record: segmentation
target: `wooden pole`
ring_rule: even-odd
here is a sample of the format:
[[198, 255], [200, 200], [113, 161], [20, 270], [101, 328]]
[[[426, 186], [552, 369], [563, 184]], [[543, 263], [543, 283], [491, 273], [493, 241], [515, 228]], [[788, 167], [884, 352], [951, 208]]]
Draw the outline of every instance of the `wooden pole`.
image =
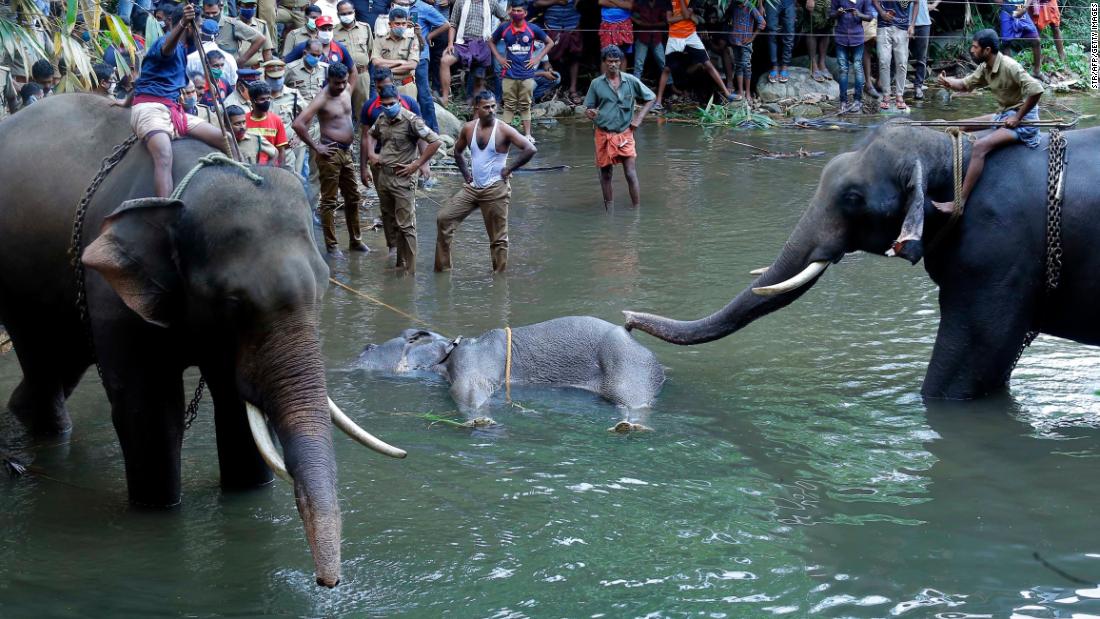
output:
[[[222, 132], [228, 146], [230, 157], [239, 162], [243, 162], [242, 155], [223, 103], [220, 97], [215, 94], [214, 99], [215, 111], [221, 121]], [[202, 65], [208, 89], [212, 88], [214, 83], [200, 35], [201, 29], [201, 20], [197, 14], [192, 30], [192, 42], [196, 49]]]

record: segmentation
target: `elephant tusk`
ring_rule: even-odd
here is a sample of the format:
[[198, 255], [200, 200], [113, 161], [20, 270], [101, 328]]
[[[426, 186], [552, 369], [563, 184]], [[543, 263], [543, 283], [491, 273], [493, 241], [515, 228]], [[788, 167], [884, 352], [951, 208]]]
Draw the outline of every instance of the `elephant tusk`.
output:
[[753, 293], [762, 296], [771, 296], [792, 291], [798, 289], [824, 272], [829, 265], [829, 260], [820, 260], [811, 263], [798, 274], [791, 278], [782, 282], [769, 286], [752, 288]]
[[750, 270], [750, 275], [757, 276], [762, 275], [767, 272], [770, 267], [763, 267], [761, 268], [755, 269], [751, 271]]
[[333, 424], [361, 444], [381, 454], [396, 458], [405, 458], [408, 452], [393, 446], [375, 437], [352, 421], [329, 397], [328, 402]]
[[271, 438], [266, 421], [261, 411], [251, 403], [245, 401], [246, 414], [252, 436], [262, 458], [271, 470], [281, 478], [289, 483], [293, 484], [293, 479], [286, 469], [283, 459], [276, 448]]

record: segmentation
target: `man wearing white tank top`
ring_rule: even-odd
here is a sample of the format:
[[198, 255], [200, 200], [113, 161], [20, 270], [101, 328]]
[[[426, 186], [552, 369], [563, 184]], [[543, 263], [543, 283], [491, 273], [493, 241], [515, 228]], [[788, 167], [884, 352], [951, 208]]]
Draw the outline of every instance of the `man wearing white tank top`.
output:
[[[465, 123], [454, 145], [454, 158], [465, 180], [465, 185], [440, 211], [437, 217], [437, 238], [434, 267], [436, 272], [450, 271], [451, 267], [450, 246], [455, 232], [464, 219], [476, 209], [480, 208], [490, 240], [490, 249], [493, 271], [501, 274], [507, 267], [508, 239], [507, 219], [510, 195], [509, 177], [513, 171], [526, 164], [537, 152], [532, 143], [508, 124], [498, 121], [495, 115], [497, 103], [492, 92], [482, 91], [474, 97], [476, 120]], [[521, 150], [510, 165], [507, 161], [509, 150], [513, 146]], [[463, 151], [469, 146], [471, 161], [467, 163]]]

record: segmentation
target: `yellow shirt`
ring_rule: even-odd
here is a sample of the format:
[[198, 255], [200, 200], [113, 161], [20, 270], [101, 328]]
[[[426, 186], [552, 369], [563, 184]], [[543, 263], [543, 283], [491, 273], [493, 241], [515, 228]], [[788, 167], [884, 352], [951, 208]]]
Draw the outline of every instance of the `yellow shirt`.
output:
[[1028, 73], [1017, 61], [998, 52], [991, 70], [985, 61], [974, 71], [963, 79], [963, 84], [968, 91], [984, 86], [988, 87], [1001, 108], [1001, 112], [1018, 107], [1030, 96], [1044, 92], [1044, 86]]

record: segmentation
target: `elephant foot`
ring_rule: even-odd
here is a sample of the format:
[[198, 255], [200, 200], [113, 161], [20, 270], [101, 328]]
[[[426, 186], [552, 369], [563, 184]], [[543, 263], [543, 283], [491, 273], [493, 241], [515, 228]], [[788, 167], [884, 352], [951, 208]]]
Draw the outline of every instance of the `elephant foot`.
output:
[[619, 421], [614, 427], [608, 428], [608, 432], [612, 432], [620, 434], [626, 434], [634, 432], [646, 432], [653, 431], [651, 428], [642, 424], [626, 421]]
[[71, 432], [72, 424], [70, 417], [64, 406], [64, 400], [60, 391], [52, 395], [44, 395], [40, 392], [35, 392], [24, 379], [15, 390], [9, 400], [8, 409], [26, 428], [29, 433], [35, 436], [63, 436]]

